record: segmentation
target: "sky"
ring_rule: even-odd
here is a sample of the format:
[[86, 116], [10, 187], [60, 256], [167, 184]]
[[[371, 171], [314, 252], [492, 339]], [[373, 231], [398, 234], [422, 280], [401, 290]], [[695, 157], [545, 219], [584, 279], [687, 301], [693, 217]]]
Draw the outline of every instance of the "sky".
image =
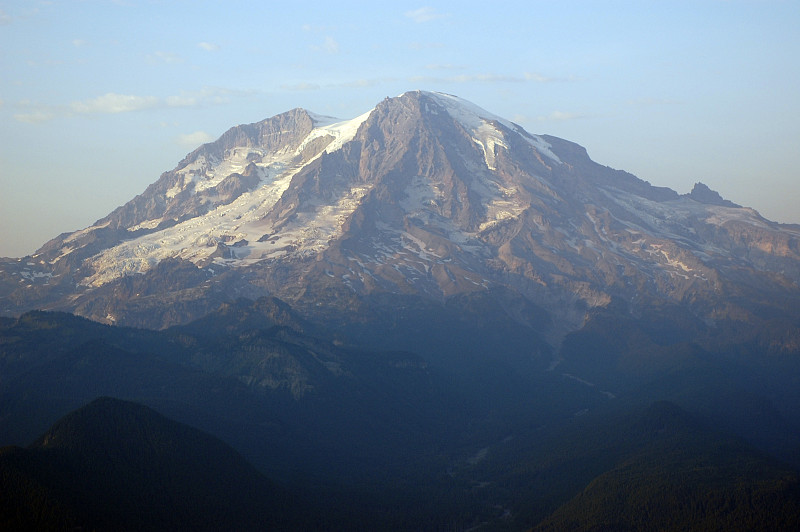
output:
[[296, 107], [349, 120], [369, 110], [383, 99], [416, 89], [450, 92], [537, 134], [551, 134], [583, 145], [593, 160], [685, 194], [701, 181], [732, 201], [758, 210], [766, 219], [800, 224], [800, 0], [589, 1], [421, 2], [304, 2], [140, 0], [0, 1], [0, 256], [20, 257], [31, 253], [57, 234], [85, 228], [139, 194], [202, 143], [212, 141], [234, 125], [256, 122]]

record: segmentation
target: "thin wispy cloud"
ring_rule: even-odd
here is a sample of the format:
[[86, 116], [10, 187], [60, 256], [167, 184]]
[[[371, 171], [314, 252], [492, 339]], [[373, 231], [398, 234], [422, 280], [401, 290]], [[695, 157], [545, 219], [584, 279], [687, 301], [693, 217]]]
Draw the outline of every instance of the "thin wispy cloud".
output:
[[[587, 115], [579, 113], [568, 112], [564, 112], [556, 110], [548, 115], [535, 117], [535, 121], [540, 122], [554, 122], [574, 120], [577, 119], [586, 118]], [[528, 121], [525, 117], [521, 117], [519, 121]]]
[[180, 107], [201, 107], [211, 105], [222, 105], [230, 102], [232, 96], [244, 96], [253, 92], [251, 91], [232, 90], [214, 87], [206, 87], [196, 91], [183, 91], [178, 95], [170, 96], [164, 99], [165, 106], [173, 108]]
[[354, 88], [363, 88], [377, 86], [384, 83], [396, 82], [398, 78], [386, 77], [380, 78], [365, 78], [335, 83], [329, 83], [324, 85], [308, 82], [303, 82], [292, 84], [284, 84], [279, 87], [283, 90], [292, 91], [313, 91], [329, 89]]
[[114, 114], [135, 111], [157, 107], [161, 101], [158, 98], [150, 96], [141, 96], [112, 93], [107, 94], [94, 98], [82, 101], [78, 101], [70, 103], [70, 109], [77, 114]]
[[416, 83], [422, 82], [425, 83], [454, 83], [458, 84], [463, 83], [486, 82], [499, 82], [522, 83], [527, 81], [526, 77], [518, 76], [514, 76], [491, 74], [463, 74], [465, 75], [447, 76], [414, 76], [409, 78], [409, 81]]
[[556, 78], [548, 77], [538, 73], [525, 72], [524, 78], [529, 81], [540, 83], [549, 83], [557, 80]]
[[300, 82], [302, 83], [290, 84], [282, 84], [280, 87], [281, 89], [291, 91], [312, 91], [319, 90], [322, 88], [319, 84], [313, 83], [308, 83]]
[[149, 96], [124, 95], [111, 93], [85, 101], [72, 103], [71, 108], [78, 114], [94, 113], [111, 113], [128, 112], [156, 108], [177, 108], [200, 107], [207, 105], [218, 105], [228, 103], [231, 95], [236, 93], [228, 89], [214, 88], [204, 88], [198, 91], [184, 91], [177, 95], [160, 98]]
[[412, 50], [420, 51], [434, 49], [440, 49], [444, 47], [444, 44], [440, 42], [420, 42], [416, 41], [408, 44], [408, 48]]
[[147, 58], [150, 62], [157, 63], [161, 63], [174, 64], [181, 63], [185, 60], [179, 55], [171, 52], [161, 51], [157, 51], [152, 54], [148, 54]]
[[384, 83], [390, 83], [396, 81], [396, 78], [388, 77], [383, 78], [359, 79], [330, 85], [331, 88], [361, 88], [377, 86]]
[[12, 19], [4, 10], [0, 9], [0, 25], [6, 25], [11, 24], [12, 20]]
[[72, 102], [65, 106], [39, 104], [23, 101], [16, 105], [23, 111], [13, 116], [17, 121], [31, 124], [44, 122], [58, 118], [74, 116], [109, 115], [158, 109], [175, 108], [193, 108], [230, 103], [232, 96], [245, 96], [247, 91], [236, 91], [220, 88], [204, 88], [198, 91], [184, 91], [179, 94], [166, 97], [146, 96], [129, 94], [109, 93], [100, 96]]
[[14, 119], [19, 122], [31, 124], [37, 124], [49, 121], [55, 118], [55, 114], [46, 110], [34, 110], [27, 112], [14, 114]]
[[339, 52], [339, 44], [334, 39], [330, 37], [326, 37], [323, 47], [324, 50], [329, 53], [334, 54]]
[[584, 80], [581, 77], [572, 75], [566, 76], [546, 76], [540, 73], [534, 72], [526, 72], [524, 75], [525, 79], [532, 82], [541, 83], [563, 83], [580, 82]]
[[210, 134], [204, 131], [194, 131], [196, 132], [179, 135], [176, 140], [179, 145], [188, 148], [194, 148], [198, 146], [216, 140]]
[[212, 52], [220, 49], [220, 46], [218, 44], [207, 42], [201, 42], [197, 44], [198, 47], [206, 51]]
[[459, 66], [451, 64], [428, 64], [423, 67], [427, 70], [439, 70], [443, 71], [454, 70], [460, 70], [466, 68], [462, 66]]
[[339, 45], [337, 41], [330, 36], [326, 36], [322, 44], [320, 45], [314, 45], [310, 48], [315, 51], [321, 51], [332, 55], [339, 53]]
[[46, 122], [55, 118], [58, 113], [55, 108], [47, 106], [43, 106], [28, 100], [22, 100], [15, 103], [14, 107], [20, 111], [12, 115], [16, 121], [29, 124], [38, 124]]
[[439, 19], [445, 18], [447, 15], [437, 12], [434, 8], [427, 6], [405, 12], [404, 15], [416, 23], [424, 23]]
[[[409, 78], [410, 82], [439, 83], [451, 83], [455, 84], [470, 83], [491, 83], [495, 82], [500, 83], [548, 83], [576, 81], [575, 78], [548, 77], [538, 73], [533, 73], [527, 72], [520, 75], [488, 74], [465, 74], [449, 76], [414, 76]], [[444, 71], [448, 69], [454, 70], [459, 68], [451, 65], [431, 65], [424, 67], [428, 70], [440, 70]]]
[[84, 39], [82, 39], [76, 38], [71, 41], [72, 45], [77, 48], [83, 47], [87, 45], [88, 45], [88, 41]]
[[317, 34], [327, 34], [334, 33], [340, 29], [337, 25], [322, 25], [302, 24], [301, 29], [305, 32]]
[[634, 106], [653, 106], [672, 105], [676, 105], [684, 103], [678, 100], [665, 99], [651, 98], [639, 98], [641, 99], [628, 100], [627, 103]]

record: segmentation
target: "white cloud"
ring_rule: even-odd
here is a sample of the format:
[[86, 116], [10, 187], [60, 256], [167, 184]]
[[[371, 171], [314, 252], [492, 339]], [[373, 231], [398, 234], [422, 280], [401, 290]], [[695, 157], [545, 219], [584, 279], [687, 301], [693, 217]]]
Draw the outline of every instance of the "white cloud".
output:
[[578, 113], [563, 112], [557, 110], [545, 116], [540, 116], [536, 118], [536, 121], [543, 122], [564, 121], [585, 118], [586, 115]]
[[[575, 81], [577, 78], [561, 78], [549, 77], [535, 73], [526, 72], [521, 75], [483, 74], [465, 74], [450, 76], [414, 76], [409, 78], [409, 81], [416, 83], [477, 83], [524, 83], [528, 82], [539, 83], [546, 83]], [[428, 70], [445, 70], [450, 69], [455, 70], [461, 67], [446, 64], [444, 65], [429, 65], [425, 67]]]
[[301, 82], [296, 84], [285, 84], [281, 85], [281, 89], [292, 91], [304, 91], [319, 90], [322, 88], [319, 84]]
[[201, 145], [216, 140], [210, 134], [204, 131], [194, 131], [196, 132], [179, 135], [175, 141], [180, 145], [189, 148], [195, 148]]
[[0, 9], [0, 25], [7, 25], [11, 23], [12, 19], [4, 10]]
[[419, 42], [415, 41], [408, 44], [408, 48], [412, 50], [419, 51], [444, 48], [444, 44], [439, 42]]
[[339, 45], [337, 41], [330, 36], [326, 36], [323, 43], [320, 45], [315, 45], [311, 47], [312, 50], [317, 51], [321, 51], [325, 52], [329, 54], [337, 54], [339, 51]]
[[416, 83], [420, 82], [429, 83], [462, 83], [485, 82], [507, 82], [518, 83], [527, 81], [524, 77], [490, 74], [474, 74], [472, 75], [461, 75], [444, 77], [428, 76], [416, 76], [409, 78], [409, 81]]
[[524, 76], [526, 80], [532, 81], [540, 83], [548, 83], [554, 81], [556, 81], [555, 78], [548, 77], [538, 73], [534, 73], [526, 72]]
[[427, 70], [460, 70], [465, 68], [451, 64], [429, 64], [424, 67]]
[[157, 51], [152, 54], [148, 54], [147, 59], [151, 62], [159, 62], [163, 63], [172, 64], [182, 63], [184, 60], [180, 55], [170, 52], [161, 51]]
[[334, 39], [330, 37], [326, 37], [323, 47], [324, 50], [329, 53], [334, 54], [339, 52], [339, 45]]
[[333, 88], [361, 88], [378, 86], [384, 83], [397, 81], [396, 79], [391, 77], [387, 77], [383, 78], [379, 78], [365, 79], [365, 78], [329, 85]]
[[71, 110], [78, 114], [114, 114], [142, 110], [156, 107], [160, 103], [158, 98], [150, 96], [142, 96], [107, 93], [107, 94], [94, 98], [82, 101], [71, 102], [70, 106]]
[[331, 89], [352, 88], [354, 89], [372, 87], [380, 85], [384, 83], [396, 82], [397, 78], [387, 77], [381, 78], [364, 78], [347, 81], [333, 83], [329, 83], [322, 85], [316, 83], [302, 82], [294, 84], [284, 84], [280, 86], [281, 89], [289, 91], [313, 91]]
[[73, 39], [71, 42], [74, 47], [82, 47], [87, 45], [88, 41], [84, 39]]
[[205, 105], [218, 105], [230, 102], [229, 95], [235, 91], [219, 88], [204, 88], [198, 91], [185, 91], [177, 95], [167, 97], [162, 99], [152, 96], [141, 96], [110, 93], [92, 99], [70, 103], [70, 109], [77, 114], [103, 113], [112, 114], [144, 110], [161, 107], [168, 108], [175, 108], [198, 107]]
[[653, 106], [674, 105], [678, 105], [684, 103], [679, 100], [666, 99], [648, 98], [642, 98], [634, 100], [629, 100], [626, 102], [630, 105], [639, 106]]
[[56, 106], [49, 106], [33, 102], [27, 99], [16, 101], [13, 106], [20, 111], [12, 115], [14, 119], [19, 122], [31, 124], [38, 124], [52, 120], [63, 114], [63, 109]]
[[222, 105], [230, 102], [232, 96], [243, 96], [254, 93], [251, 91], [246, 91], [234, 90], [217, 87], [205, 87], [196, 91], [181, 91], [180, 94], [167, 97], [162, 100], [161, 105], [163, 107], [177, 108], [200, 107], [212, 105]]
[[540, 123], [551, 122], [561, 122], [580, 119], [590, 118], [591, 115], [582, 113], [566, 112], [556, 110], [547, 115], [533, 116], [529, 115], [519, 114], [510, 117], [513, 122], [520, 124], [531, 123], [536, 122]]
[[218, 44], [207, 42], [201, 42], [196, 45], [200, 48], [207, 51], [215, 51], [219, 50], [220, 46]]
[[43, 109], [39, 110], [35, 110], [25, 113], [19, 113], [14, 115], [14, 119], [20, 122], [34, 124], [46, 122], [55, 118], [55, 114], [46, 110]]
[[109, 93], [96, 97], [78, 101], [74, 101], [67, 105], [51, 105], [34, 103], [26, 100], [20, 101], [15, 106], [24, 112], [13, 115], [17, 121], [29, 123], [39, 123], [61, 117], [68, 117], [78, 115], [118, 114], [130, 112], [169, 108], [192, 108], [208, 106], [228, 104], [233, 96], [243, 97], [252, 94], [252, 91], [238, 91], [214, 87], [206, 87], [196, 91], [184, 91], [179, 94], [162, 98], [153, 96], [144, 96], [125, 94]]
[[423, 23], [438, 19], [444, 18], [447, 16], [439, 13], [433, 8], [426, 6], [418, 9], [405, 12], [405, 16], [417, 23]]

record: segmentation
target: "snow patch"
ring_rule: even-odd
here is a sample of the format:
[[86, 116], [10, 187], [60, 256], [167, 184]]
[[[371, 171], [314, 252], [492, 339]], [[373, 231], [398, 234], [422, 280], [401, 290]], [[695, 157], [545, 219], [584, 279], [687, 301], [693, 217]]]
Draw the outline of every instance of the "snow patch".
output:
[[159, 219], [148, 220], [134, 226], [127, 228], [127, 231], [132, 232], [142, 229], [155, 229], [163, 220], [163, 218], [157, 218]]
[[[231, 203], [219, 206], [203, 216], [196, 217], [162, 230], [121, 243], [94, 256], [88, 261], [96, 273], [83, 281], [84, 285], [99, 286], [124, 275], [146, 272], [163, 259], [175, 257], [198, 263], [207, 261], [221, 249], [223, 254], [213, 260], [232, 266], [246, 265], [268, 258], [278, 258], [290, 253], [302, 256], [318, 253], [332, 239], [339, 235], [348, 217], [357, 207], [370, 187], [361, 185], [345, 191], [333, 205], [319, 204], [310, 211], [299, 212], [287, 223], [282, 225], [272, 237], [260, 241], [265, 234], [270, 234], [275, 228], [265, 225], [263, 220], [288, 188], [295, 175], [324, 152], [318, 154], [303, 165], [292, 164], [296, 152], [281, 151], [270, 155], [253, 148], [235, 149], [228, 151], [234, 162], [224, 161], [208, 169], [203, 162], [198, 165], [188, 165], [182, 170], [193, 179], [198, 179], [197, 168], [206, 168], [205, 188], [216, 179], [217, 174], [239, 169], [244, 164], [254, 160], [261, 175], [261, 186], [240, 196]], [[337, 137], [334, 143], [342, 144], [351, 138], [368, 113], [354, 120], [334, 123], [320, 128]], [[149, 227], [155, 221], [149, 221], [139, 225]]]
[[94, 225], [81, 230], [75, 232], [66, 237], [63, 242], [66, 244], [74, 241], [81, 237], [94, 231], [98, 229], [104, 228], [110, 226], [110, 221], [100, 225]]
[[51, 279], [53, 276], [53, 274], [48, 272], [33, 272], [29, 270], [24, 270], [19, 273], [19, 275], [27, 280], [31, 281], [37, 279]]
[[331, 153], [338, 150], [346, 143], [352, 140], [357, 132], [361, 124], [368, 118], [372, 111], [371, 110], [353, 119], [341, 121], [332, 117], [317, 115], [309, 113], [316, 126], [303, 141], [297, 149], [296, 153], [301, 153], [308, 143], [317, 138], [327, 136], [331, 136], [335, 139], [323, 150], [327, 153]]
[[433, 98], [447, 110], [448, 114], [458, 121], [467, 129], [473, 133], [473, 139], [483, 148], [489, 168], [493, 170], [494, 150], [495, 146], [500, 145], [507, 148], [502, 131], [491, 123], [494, 122], [501, 124], [509, 130], [517, 132], [524, 138], [540, 153], [557, 163], [561, 164], [560, 159], [551, 151], [551, 145], [540, 136], [530, 134], [516, 124], [491, 113], [468, 101], [449, 94], [437, 92], [425, 92], [425, 94]]

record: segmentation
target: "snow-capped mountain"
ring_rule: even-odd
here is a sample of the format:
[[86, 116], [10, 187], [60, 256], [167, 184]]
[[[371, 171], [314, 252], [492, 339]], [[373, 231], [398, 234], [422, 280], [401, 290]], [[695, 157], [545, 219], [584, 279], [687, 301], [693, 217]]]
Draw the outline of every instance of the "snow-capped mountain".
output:
[[138, 196], [88, 228], [52, 239], [32, 256], [2, 263], [0, 278], [0, 311], [10, 314], [34, 307], [66, 309], [103, 321], [159, 327], [196, 317], [220, 302], [242, 296], [275, 295], [306, 311], [338, 305], [321, 294], [408, 294], [440, 301], [458, 295], [497, 289], [510, 290], [551, 313], [560, 332], [579, 326], [589, 310], [621, 300], [632, 310], [654, 300], [683, 305], [704, 321], [800, 308], [800, 227], [777, 224], [699, 184], [686, 196], [591, 161], [583, 147], [555, 137], [529, 134], [521, 127], [450, 94], [417, 91], [386, 99], [356, 119], [339, 120], [296, 109], [257, 123], [232, 128], [214, 142], [198, 148]]

